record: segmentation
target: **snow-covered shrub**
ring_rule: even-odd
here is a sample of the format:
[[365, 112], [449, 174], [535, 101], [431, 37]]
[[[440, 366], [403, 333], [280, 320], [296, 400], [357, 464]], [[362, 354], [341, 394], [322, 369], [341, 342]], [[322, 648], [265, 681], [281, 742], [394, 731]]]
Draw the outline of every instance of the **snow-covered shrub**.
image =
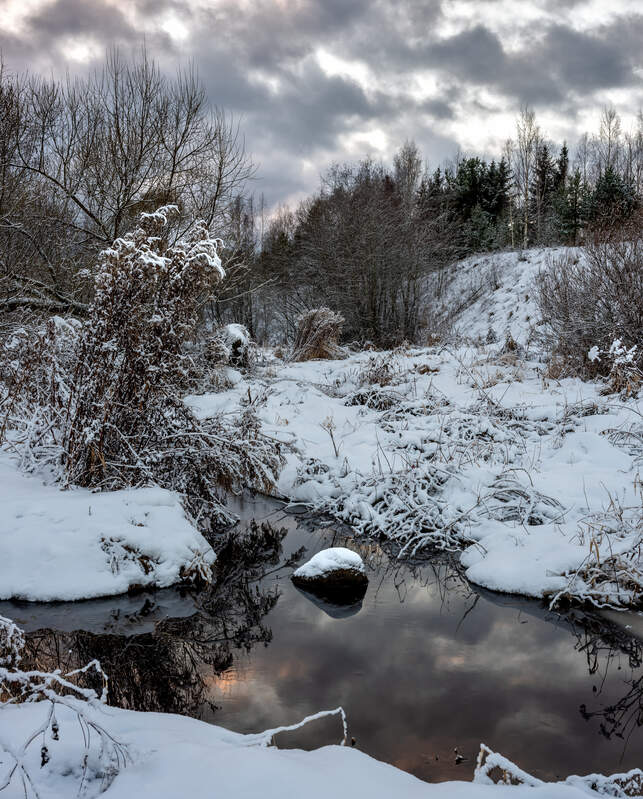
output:
[[544, 323], [543, 331], [555, 354], [567, 361], [574, 372], [591, 377], [598, 375], [609, 376], [612, 368], [609, 359], [590, 359], [586, 356], [595, 347], [606, 353], [617, 338], [626, 351], [639, 344], [631, 365], [643, 370], [643, 350], [640, 346], [643, 327], [643, 233], [639, 227], [624, 231], [621, 237], [593, 244], [587, 247], [580, 259], [570, 252], [554, 258], [545, 270], [537, 278], [537, 300]]
[[303, 484], [310, 481], [320, 484], [317, 491], [318, 499], [310, 504], [314, 509], [329, 514], [338, 520], [350, 525], [355, 533], [376, 539], [389, 541], [397, 547], [399, 556], [414, 556], [423, 550], [438, 549], [457, 549], [461, 544], [456, 513], [451, 511], [446, 501], [440, 496], [441, 490], [451, 475], [449, 471], [429, 464], [392, 473], [364, 476], [353, 472], [342, 478], [332, 477], [322, 466], [315, 470], [313, 462], [307, 461], [298, 474], [298, 483]]
[[[22, 670], [20, 664], [25, 644], [24, 633], [9, 619], [0, 616], [0, 711], [9, 704], [24, 703], [37, 703], [42, 710], [41, 722], [24, 742], [0, 740], [1, 765], [0, 780], [0, 792], [14, 783], [21, 785], [25, 795], [39, 796], [34, 784], [33, 763], [43, 769], [58, 754], [56, 750], [65, 734], [65, 726], [58, 719], [71, 720], [80, 725], [83, 735], [84, 747], [76, 753], [76, 762], [63, 765], [79, 775], [78, 795], [97, 795], [105, 791], [130, 758], [126, 746], [114, 738], [103, 726], [100, 715], [107, 698], [107, 677], [96, 659], [79, 669], [66, 673], [60, 671]], [[77, 677], [93, 670], [102, 678], [103, 688], [100, 697], [94, 690], [79, 686]], [[40, 746], [39, 759], [32, 759], [30, 749]]]
[[349, 395], [345, 401], [345, 406], [357, 406], [362, 405], [373, 410], [389, 410], [395, 407], [401, 403], [402, 398], [399, 394], [374, 386], [356, 391]]
[[344, 317], [324, 307], [308, 311], [298, 316], [294, 342], [290, 357], [290, 361], [303, 361], [317, 359], [335, 359], [345, 357], [345, 352], [338, 342], [344, 322]]
[[209, 337], [205, 342], [204, 353], [207, 362], [212, 365], [228, 365], [230, 358], [230, 351], [222, 336], [217, 332]]
[[542, 781], [525, 772], [508, 759], [498, 753], [494, 752], [484, 744], [481, 743], [476, 765], [473, 782], [478, 784], [527, 785], [533, 787], [543, 784]]
[[359, 386], [377, 386], [384, 387], [397, 382], [402, 378], [402, 370], [398, 362], [399, 349], [395, 349], [378, 355], [371, 355], [358, 373], [356, 381]]
[[642, 501], [637, 506], [623, 507], [617, 498], [612, 498], [606, 510], [590, 514], [581, 522], [578, 536], [580, 543], [587, 546], [587, 556], [578, 568], [564, 574], [568, 581], [567, 586], [550, 598], [550, 607], [566, 601], [586, 603], [599, 607], [626, 608], [640, 606], [643, 601], [643, 489], [639, 486]]
[[587, 354], [587, 358], [591, 363], [596, 364], [602, 361], [609, 367], [609, 378], [610, 390], [628, 395], [636, 395], [643, 381], [643, 369], [637, 365], [640, 361], [639, 346], [635, 344], [628, 349], [623, 345], [620, 339], [615, 339], [607, 351], [603, 351], [597, 345], [593, 346]]
[[542, 494], [529, 485], [523, 484], [514, 478], [504, 475], [499, 475], [491, 484], [485, 494], [481, 497], [479, 515], [488, 518], [507, 523], [511, 522], [523, 525], [535, 526], [550, 523], [561, 517], [564, 507], [554, 498], [548, 497]]
[[34, 329], [19, 328], [4, 343], [0, 352], [0, 443], [11, 429], [16, 432], [23, 469], [31, 469], [36, 461], [43, 466], [58, 467], [60, 459], [59, 431], [64, 428], [72, 393], [71, 381], [77, 362], [76, 352], [82, 329], [80, 321], [54, 316], [42, 326]]
[[[199, 376], [197, 364], [184, 345], [198, 323], [198, 310], [204, 295], [225, 276], [217, 252], [218, 244], [202, 222], [196, 223], [185, 237], [172, 244], [167, 239], [168, 221], [178, 210], [169, 205], [151, 214], [141, 214], [139, 228], [119, 239], [101, 254], [96, 270], [95, 293], [88, 320], [71, 334], [65, 326], [50, 323], [45, 334], [27, 334], [20, 353], [9, 364], [2, 434], [12, 427], [11, 441], [31, 460], [48, 460], [65, 483], [109, 489], [153, 483], [183, 493], [189, 508], [205, 518], [225, 518], [216, 493], [219, 488], [236, 489], [249, 485], [265, 490], [271, 487], [282, 463], [279, 447], [265, 438], [251, 408], [235, 420], [223, 415], [201, 422], [180, 399]], [[71, 343], [65, 350], [60, 338]]]
[[254, 352], [249, 332], [246, 327], [240, 324], [234, 323], [223, 327], [220, 335], [229, 353], [228, 359], [231, 366], [245, 368], [249, 367], [252, 363], [254, 359]]

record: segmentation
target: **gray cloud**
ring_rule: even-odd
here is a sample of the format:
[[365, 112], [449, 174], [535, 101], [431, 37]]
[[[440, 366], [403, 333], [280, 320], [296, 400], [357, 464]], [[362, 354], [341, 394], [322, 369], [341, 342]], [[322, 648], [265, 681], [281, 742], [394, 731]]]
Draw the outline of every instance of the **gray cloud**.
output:
[[80, 3], [75, 0], [57, 0], [29, 18], [29, 24], [32, 34], [41, 41], [46, 37], [55, 37], [84, 34], [96, 35], [105, 40], [132, 40], [138, 37], [137, 32], [129, 25], [120, 9], [100, 3]]
[[495, 83], [499, 75], [505, 72], [508, 62], [499, 38], [482, 25], [476, 25], [475, 27], [444, 40], [430, 44], [427, 50], [427, 59], [435, 66], [466, 81], [477, 83]]
[[[540, 0], [550, 19], [535, 27], [518, 19], [513, 23], [523, 45], [508, 49], [495, 24], [500, 13], [491, 2], [475, 6], [475, 20], [449, 35], [440, 34], [448, 10], [444, 0], [351, 0], [308, 0], [296, 3], [262, 0], [241, 4], [234, 0], [206, 3], [201, 0], [137, 0], [119, 5], [105, 0], [53, 0], [27, 18], [20, 36], [0, 31], [0, 48], [9, 69], [84, 70], [88, 64], [67, 63], [62, 45], [71, 37], [92, 39], [102, 49], [117, 45], [128, 51], [138, 49], [144, 40], [148, 50], [169, 71], [188, 58], [194, 61], [213, 102], [240, 115], [249, 148], [261, 164], [262, 186], [271, 202], [313, 189], [317, 176], [302, 168], [304, 158], [323, 169], [332, 161], [357, 157], [343, 149], [348, 137], [377, 129], [384, 132], [392, 150], [407, 138], [415, 138], [433, 163], [453, 154], [458, 146], [456, 127], [488, 118], [496, 111], [514, 112], [525, 103], [559, 113], [572, 128], [577, 112], [597, 106], [596, 92], [617, 89], [630, 90], [632, 110], [643, 100], [640, 41], [643, 35], [643, 15], [634, 13], [586, 31], [575, 30], [548, 0]], [[326, 74], [316, 57], [320, 48], [349, 63], [358, 62], [371, 78], [365, 84], [359, 73]], [[171, 11], [191, 33], [184, 43], [158, 28], [158, 20]], [[430, 95], [424, 97], [412, 88], [426, 74], [434, 76]], [[566, 3], [575, 15], [583, 15], [583, 0]], [[493, 91], [493, 108], [480, 95], [482, 88]], [[136, 22], [124, 11], [134, 9]]]

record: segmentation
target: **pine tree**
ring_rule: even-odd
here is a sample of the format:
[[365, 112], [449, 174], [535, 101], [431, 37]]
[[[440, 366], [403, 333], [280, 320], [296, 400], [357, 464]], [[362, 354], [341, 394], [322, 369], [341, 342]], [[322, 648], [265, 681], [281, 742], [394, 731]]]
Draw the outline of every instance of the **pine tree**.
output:
[[493, 218], [496, 223], [504, 216], [508, 209], [509, 205], [509, 193], [511, 180], [510, 169], [506, 158], [503, 156], [498, 164], [493, 160], [486, 175], [485, 209]]
[[545, 236], [547, 225], [550, 215], [555, 187], [556, 169], [551, 157], [548, 145], [542, 141], [537, 147], [532, 181], [530, 188], [530, 202], [532, 209], [532, 216], [535, 220], [536, 234], [537, 241], [541, 242]]
[[569, 155], [566, 142], [563, 142], [558, 158], [556, 162], [554, 177], [554, 191], [564, 190], [568, 176], [569, 164]]
[[608, 166], [598, 178], [591, 199], [591, 218], [593, 223], [602, 226], [610, 227], [626, 220], [636, 208], [637, 199], [633, 188], [612, 166]]
[[563, 242], [575, 246], [580, 243], [580, 237], [587, 222], [589, 207], [589, 200], [590, 194], [587, 186], [583, 180], [580, 169], [576, 168], [574, 172], [567, 180], [556, 196], [555, 205], [557, 228], [558, 233]]

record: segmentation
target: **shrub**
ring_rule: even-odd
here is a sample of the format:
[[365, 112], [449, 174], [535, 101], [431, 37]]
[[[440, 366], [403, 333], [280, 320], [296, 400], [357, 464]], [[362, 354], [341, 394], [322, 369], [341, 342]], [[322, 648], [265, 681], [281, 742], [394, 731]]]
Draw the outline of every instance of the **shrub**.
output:
[[46, 460], [64, 483], [109, 489], [153, 483], [183, 493], [189, 508], [202, 514], [204, 503], [211, 511], [204, 518], [225, 518], [216, 492], [218, 488], [237, 489], [249, 485], [268, 491], [282, 465], [279, 447], [262, 436], [259, 424], [251, 409], [234, 421], [222, 416], [204, 422], [197, 419], [181, 398], [198, 377], [198, 366], [184, 346], [197, 325], [199, 304], [212, 286], [225, 277], [217, 252], [218, 241], [211, 238], [203, 222], [195, 224], [187, 236], [171, 245], [167, 239], [168, 219], [178, 212], [169, 205], [152, 214], [141, 214], [139, 228], [119, 239], [100, 255], [95, 281], [95, 297], [86, 322], [81, 325], [50, 321], [45, 330], [16, 337], [6, 345], [4, 364], [6, 389], [4, 423], [0, 430], [0, 441], [10, 430], [28, 468]]
[[294, 343], [290, 359], [292, 361], [303, 361], [317, 359], [332, 359], [345, 357], [345, 353], [338, 343], [344, 319], [341, 315], [325, 307], [309, 310], [298, 317]]
[[[591, 377], [598, 375], [608, 376], [612, 370], [613, 364], [609, 358], [588, 358], [590, 351], [608, 352], [616, 339], [628, 351], [640, 343], [643, 326], [643, 235], [640, 229], [631, 228], [620, 235], [589, 245], [580, 259], [570, 252], [553, 260], [537, 279], [537, 301], [546, 326], [546, 336], [555, 353], [569, 363], [573, 371]], [[643, 366], [643, 348], [639, 348], [632, 366], [640, 370]]]
[[241, 324], [233, 323], [225, 326], [221, 332], [221, 336], [229, 352], [229, 362], [231, 366], [246, 368], [250, 366], [254, 359], [253, 347], [248, 330]]

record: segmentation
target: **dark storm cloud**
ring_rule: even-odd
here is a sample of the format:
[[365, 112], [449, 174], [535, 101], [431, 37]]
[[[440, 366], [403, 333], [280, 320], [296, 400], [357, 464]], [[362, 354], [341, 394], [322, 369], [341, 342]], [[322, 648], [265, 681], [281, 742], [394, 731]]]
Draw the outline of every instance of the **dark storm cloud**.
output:
[[317, 44], [341, 39], [346, 32], [362, 24], [372, 6], [369, 0], [328, 0], [298, 4], [293, 9], [287, 3], [282, 6], [268, 0], [258, 0], [241, 11], [238, 3], [233, 0], [227, 0], [214, 5], [203, 12], [203, 24], [215, 36], [210, 41], [210, 46], [224, 46], [233, 50], [235, 57], [242, 60], [252, 68], [262, 68], [280, 72], [291, 67], [294, 62], [307, 56]]
[[548, 34], [543, 55], [548, 62], [554, 64], [553, 70], [568, 86], [577, 90], [626, 86], [632, 79], [632, 66], [628, 61], [627, 55], [614, 43], [576, 32], [556, 25]]
[[[261, 163], [267, 192], [275, 197], [313, 189], [309, 170], [304, 176], [300, 158], [316, 162], [321, 172], [330, 161], [356, 157], [341, 150], [348, 135], [375, 128], [385, 131], [393, 148], [408, 137], [431, 149], [424, 154], [434, 162], [454, 153], [458, 143], [448, 134], [448, 124], [480, 111], [477, 95], [481, 88], [492, 89], [498, 110], [517, 110], [521, 103], [563, 112], [572, 120], [578, 109], [594, 103], [594, 91], [631, 87], [635, 103], [642, 90], [640, 41], [643, 36], [643, 15], [631, 14], [584, 33], [562, 23], [551, 5], [551, 22], [515, 24], [523, 43], [519, 49], [509, 49], [494, 28], [494, 3], [471, 5], [473, 23], [451, 36], [438, 36], [446, 7], [443, 0], [311, 0], [300, 2], [167, 0], [92, 0], [55, 0], [31, 14], [18, 38], [0, 30], [0, 48], [10, 67], [61, 70], [66, 66], [61, 45], [71, 37], [92, 39], [101, 51], [116, 44], [130, 51], [143, 43], [168, 71], [189, 57], [196, 65], [213, 102], [240, 115], [250, 150]], [[349, 63], [360, 62], [374, 78], [367, 85], [346, 74], [326, 75], [315, 55], [322, 49]], [[184, 43], [159, 30], [158, 21], [171, 12], [191, 33]], [[434, 77], [431, 96], [423, 99], [411, 90], [417, 75], [428, 72]], [[565, 7], [582, 6], [582, 0], [565, 3]]]

